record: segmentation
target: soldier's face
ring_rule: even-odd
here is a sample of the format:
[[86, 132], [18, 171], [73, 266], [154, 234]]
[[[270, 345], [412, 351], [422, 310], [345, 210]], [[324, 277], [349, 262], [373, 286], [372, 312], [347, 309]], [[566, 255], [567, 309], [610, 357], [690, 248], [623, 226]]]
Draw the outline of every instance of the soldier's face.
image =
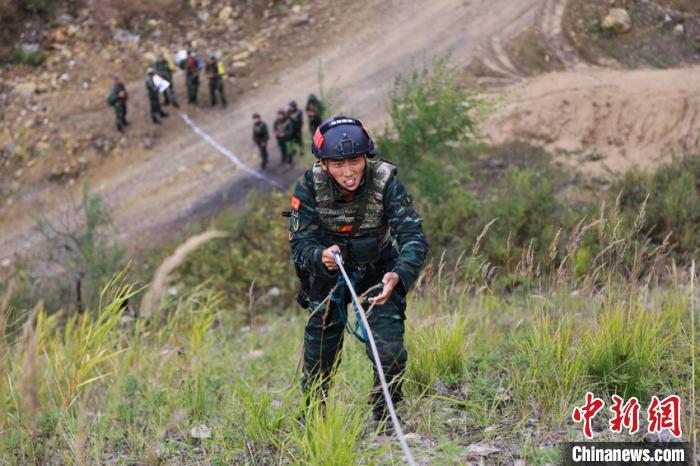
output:
[[366, 156], [362, 155], [351, 159], [341, 160], [325, 160], [324, 165], [329, 173], [339, 185], [348, 191], [353, 191], [358, 188], [364, 174], [366, 163]]
[[253, 120], [255, 124], [257, 124], [262, 120], [258, 117], [253, 117]]

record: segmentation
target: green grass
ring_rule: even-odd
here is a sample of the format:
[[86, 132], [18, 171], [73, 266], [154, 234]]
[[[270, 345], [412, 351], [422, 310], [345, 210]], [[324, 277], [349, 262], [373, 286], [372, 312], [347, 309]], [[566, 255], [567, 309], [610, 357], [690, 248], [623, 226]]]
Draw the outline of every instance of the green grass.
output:
[[[696, 250], [697, 156], [673, 162], [655, 173], [630, 175], [594, 203], [570, 199], [561, 181], [570, 182], [539, 153], [531, 155], [538, 161], [491, 174], [481, 152], [470, 152], [474, 135], [455, 132], [455, 127], [435, 128], [467, 95], [449, 91], [454, 77], [438, 68], [438, 76], [420, 72], [397, 82], [395, 136], [385, 135], [384, 149], [440, 147], [450, 161], [474, 155], [445, 186], [451, 197], [439, 202], [428, 182], [440, 165], [439, 152], [400, 161], [423, 169], [408, 184], [433, 201], [417, 201], [435, 254], [408, 299], [406, 398], [399, 409], [416, 459], [429, 464], [458, 464], [482, 459], [487, 463], [547, 464], [555, 458], [553, 443], [582, 438], [580, 426], [567, 423], [588, 389], [609, 403], [611, 395], [638, 396], [644, 407], [651, 395], [675, 393], [684, 400], [683, 432], [695, 427], [691, 412], [693, 335], [686, 261]], [[0, 463], [151, 464], [405, 464], [397, 441], [380, 438], [370, 422], [371, 365], [362, 346], [348, 337], [327, 404], [312, 402], [303, 428], [298, 419], [303, 410], [298, 369], [306, 312], [292, 304], [297, 283], [290, 263], [285, 221], [273, 214], [286, 205], [285, 195], [252, 194], [241, 214], [223, 214], [212, 221], [214, 228], [229, 231], [230, 237], [201, 245], [168, 278], [174, 290], [147, 319], [127, 319], [122, 315], [121, 302], [133, 293], [123, 274], [107, 281], [110, 242], [94, 232], [106, 213], [94, 198], [92, 229], [87, 227], [78, 262], [94, 272], [92, 299], [86, 312], [78, 314], [51, 301], [0, 299]], [[192, 438], [192, 428], [211, 431], [209, 438]], [[519, 146], [499, 149], [502, 157], [524, 148]], [[482, 191], [474, 181], [482, 176], [490, 182]], [[473, 118], [466, 105], [459, 118]], [[484, 444], [492, 453], [469, 449]], [[671, 236], [679, 250], [671, 256]], [[32, 287], [18, 279], [18, 289]]]
[[14, 64], [22, 64], [31, 66], [36, 67], [41, 65], [45, 61], [46, 57], [43, 53], [39, 52], [27, 51], [17, 48], [12, 54], [9, 61]]
[[[96, 463], [110, 461], [174, 464], [204, 460], [217, 464], [243, 463], [342, 464], [403, 464], [398, 443], [381, 441], [372, 429], [367, 399], [371, 385], [371, 366], [362, 346], [348, 338], [343, 359], [325, 409], [313, 402], [304, 429], [297, 420], [303, 406], [296, 369], [302, 340], [305, 311], [291, 310], [278, 317], [257, 317], [249, 327], [244, 316], [226, 310], [218, 296], [195, 290], [164, 306], [151, 322], [123, 322], [116, 302], [106, 304], [99, 313], [70, 318], [39, 311], [16, 340], [3, 343], [0, 425], [0, 461], [11, 464], [53, 461]], [[688, 292], [683, 286], [654, 290], [638, 284], [617, 285], [581, 298], [562, 286], [546, 294], [506, 297], [485, 289], [479, 296], [458, 292], [444, 274], [425, 281], [409, 301], [407, 343], [409, 351], [406, 398], [400, 410], [416, 456], [425, 461], [458, 462], [470, 444], [481, 441], [498, 448], [515, 443], [523, 448], [495, 454], [504, 463], [515, 457], [544, 464], [551, 452], [538, 446], [545, 438], [562, 440], [582, 433], [565, 422], [587, 389], [606, 400], [613, 394], [638, 395], [644, 406], [652, 394], [677, 393], [686, 401], [690, 393]], [[211, 439], [192, 439], [189, 430], [202, 424], [212, 430]], [[690, 406], [685, 403], [685, 431], [690, 426]], [[543, 430], [529, 427], [533, 422]]]

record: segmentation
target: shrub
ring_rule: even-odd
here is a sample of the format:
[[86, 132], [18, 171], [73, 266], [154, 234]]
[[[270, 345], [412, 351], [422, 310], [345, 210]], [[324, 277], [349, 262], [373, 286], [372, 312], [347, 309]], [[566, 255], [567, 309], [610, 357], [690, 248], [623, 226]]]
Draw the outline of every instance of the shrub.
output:
[[417, 192], [431, 202], [436, 202], [450, 195], [454, 189], [460, 189], [459, 182], [465, 171], [462, 155], [468, 146], [476, 141], [476, 114], [479, 108], [478, 101], [470, 94], [458, 87], [456, 71], [449, 68], [444, 60], [437, 60], [431, 70], [426, 67], [407, 76], [400, 75], [396, 78], [393, 90], [390, 95], [389, 113], [391, 120], [391, 125], [378, 140], [380, 152], [406, 171], [401, 172], [402, 179], [413, 186]]
[[71, 224], [58, 225], [44, 217], [37, 220], [37, 228], [47, 242], [48, 261], [64, 272], [57, 277], [48, 277], [46, 284], [42, 284], [43, 291], [54, 294], [54, 299], [50, 304], [52, 308], [75, 305], [80, 311], [85, 308], [94, 309], [97, 305], [103, 288], [121, 268], [125, 252], [114, 240], [114, 232], [109, 207], [99, 195], [92, 194], [86, 184], [83, 191], [81, 210], [83, 219]]
[[267, 305], [274, 303], [291, 303], [299, 285], [291, 263], [287, 228], [288, 222], [279, 215], [282, 206], [287, 204], [286, 196], [277, 192], [263, 193], [253, 192], [248, 196], [245, 209], [241, 212], [221, 215], [214, 221], [215, 229], [232, 232], [228, 238], [204, 245], [196, 253], [189, 256], [179, 270], [180, 275], [188, 285], [196, 286], [206, 280], [210, 289], [222, 293], [227, 300], [238, 308], [247, 308], [251, 297], [254, 301], [261, 298], [265, 300]]
[[14, 52], [10, 60], [13, 64], [23, 64], [33, 66], [35, 67], [41, 65], [44, 61], [46, 57], [43, 53], [39, 52], [28, 51], [17, 48]]

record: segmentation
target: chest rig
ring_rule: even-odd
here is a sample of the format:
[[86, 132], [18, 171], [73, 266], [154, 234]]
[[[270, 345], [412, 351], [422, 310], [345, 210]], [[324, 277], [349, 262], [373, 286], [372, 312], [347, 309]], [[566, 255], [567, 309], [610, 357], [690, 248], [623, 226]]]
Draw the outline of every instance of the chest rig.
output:
[[316, 207], [325, 235], [326, 245], [339, 244], [345, 261], [354, 266], [359, 266], [375, 262], [379, 259], [381, 251], [392, 243], [388, 228], [388, 222], [384, 214], [383, 195], [386, 184], [396, 171], [394, 166], [384, 161], [368, 161], [364, 176], [364, 190], [348, 202], [339, 197], [338, 188], [328, 173], [318, 161], [313, 167], [313, 173]]

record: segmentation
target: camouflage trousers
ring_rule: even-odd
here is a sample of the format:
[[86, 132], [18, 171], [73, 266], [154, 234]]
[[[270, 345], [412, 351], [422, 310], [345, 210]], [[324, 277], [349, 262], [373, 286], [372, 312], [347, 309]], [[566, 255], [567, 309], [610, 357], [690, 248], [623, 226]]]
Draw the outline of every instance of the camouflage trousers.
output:
[[[321, 390], [321, 397], [326, 395], [334, 368], [340, 363], [345, 327], [344, 314], [338, 304], [332, 303], [329, 307], [324, 306], [310, 317], [305, 328], [303, 358], [304, 374], [301, 387], [307, 397], [314, 390]], [[368, 316], [368, 320], [379, 354], [381, 363], [390, 391], [393, 404], [399, 403], [402, 398], [402, 377], [407, 363], [407, 352], [404, 346], [405, 318], [406, 299], [403, 290], [395, 289], [386, 304], [374, 307]], [[387, 417], [386, 406], [383, 397], [379, 377], [374, 367], [374, 387], [371, 393], [370, 400], [375, 417]], [[374, 366], [374, 360], [368, 343], [365, 343], [366, 354]], [[309, 310], [316, 309], [320, 302], [311, 300]], [[369, 286], [362, 287], [360, 282], [357, 291], [358, 295], [362, 294]], [[346, 288], [345, 302], [350, 303], [349, 293]], [[370, 296], [378, 294], [381, 290], [371, 291]], [[354, 312], [349, 304], [348, 312]], [[365, 309], [370, 308], [364, 304]]]
[[128, 124], [126, 120], [127, 108], [126, 103], [118, 102], [114, 105], [116, 116], [116, 126], [118, 131], [123, 132], [127, 124]]
[[197, 104], [197, 96], [199, 84], [199, 78], [196, 76], [186, 76], [186, 85], [188, 97], [188, 104]]
[[210, 79], [209, 81], [210, 103], [213, 108], [217, 103], [217, 93], [220, 97], [223, 108], [227, 107], [227, 103], [226, 97], [224, 93], [224, 87], [222, 78], [218, 77], [219, 78]]
[[293, 154], [290, 149], [289, 145], [289, 141], [286, 140], [286, 138], [277, 138], [278, 147], [281, 155], [281, 162], [286, 163], [293, 164]]

